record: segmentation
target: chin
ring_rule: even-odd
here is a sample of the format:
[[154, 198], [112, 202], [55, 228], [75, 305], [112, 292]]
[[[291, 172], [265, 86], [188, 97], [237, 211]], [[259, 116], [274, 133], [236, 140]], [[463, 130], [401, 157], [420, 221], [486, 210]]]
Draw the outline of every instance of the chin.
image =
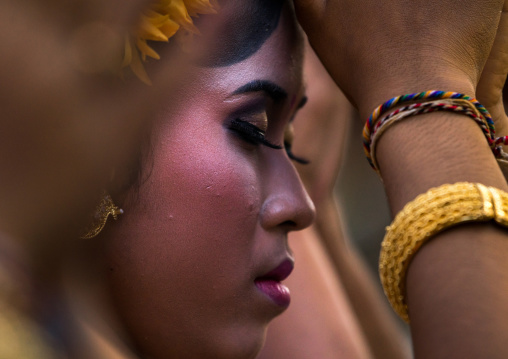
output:
[[204, 353], [200, 356], [196, 356], [202, 359], [210, 359], [214, 358], [227, 359], [253, 359], [257, 357], [265, 342], [267, 326], [266, 325], [260, 329], [259, 328], [253, 329], [243, 328], [239, 326], [234, 328], [229, 329], [220, 335], [216, 336], [217, 340], [209, 347], [206, 354]]
[[192, 338], [183, 336], [179, 338], [173, 338], [168, 340], [164, 340], [146, 341], [147, 338], [136, 345], [137, 349], [136, 351], [140, 356], [155, 359], [179, 358], [192, 359], [255, 359], [263, 347], [265, 340], [267, 326], [255, 328], [250, 328], [240, 325], [236, 325], [226, 330], [213, 330], [206, 333], [201, 332], [198, 336]]
[[248, 341], [236, 341], [232, 340], [220, 344], [222, 345], [218, 348], [216, 356], [206, 356], [206, 358], [234, 359], [253, 359], [257, 357], [263, 346], [265, 341], [265, 334], [261, 337], [257, 338], [252, 338]]

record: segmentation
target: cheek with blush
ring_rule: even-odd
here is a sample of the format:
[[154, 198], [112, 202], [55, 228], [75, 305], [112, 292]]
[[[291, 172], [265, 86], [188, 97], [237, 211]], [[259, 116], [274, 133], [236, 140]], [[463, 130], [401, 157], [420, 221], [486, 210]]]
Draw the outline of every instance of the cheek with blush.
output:
[[[181, 126], [168, 130], [166, 145], [154, 153], [152, 174], [145, 187], [141, 205], [146, 208], [146, 214], [154, 210], [149, 217], [151, 232], [154, 238], [166, 238], [171, 241], [172, 251], [176, 253], [174, 266], [182, 268], [197, 266], [202, 268], [201, 277], [195, 279], [201, 283], [203, 276], [225, 277], [229, 273], [246, 270], [245, 265], [249, 260], [256, 245], [254, 239], [258, 224], [258, 217], [261, 205], [261, 182], [257, 168], [235, 144], [236, 140], [224, 131], [223, 127], [213, 123], [210, 127]], [[195, 140], [182, 142], [182, 138]]]
[[[263, 327], [258, 319], [252, 320], [252, 295], [254, 290], [252, 268], [260, 244], [255, 241], [263, 192], [258, 169], [238, 147], [234, 139], [219, 126], [215, 125], [209, 129], [203, 128], [189, 132], [185, 125], [173, 130], [154, 149], [148, 178], [126, 204], [122, 223], [110, 244], [111, 283], [121, 315], [142, 347], [158, 349], [160, 342], [167, 342], [187, 331], [200, 340], [218, 342], [217, 335], [236, 326], [231, 323], [251, 323], [259, 332]], [[214, 127], [218, 127], [213, 142], [205, 135], [213, 134]], [[259, 333], [255, 331], [251, 338], [259, 338]], [[190, 142], [189, 138], [196, 139], [199, 133], [199, 141]]]

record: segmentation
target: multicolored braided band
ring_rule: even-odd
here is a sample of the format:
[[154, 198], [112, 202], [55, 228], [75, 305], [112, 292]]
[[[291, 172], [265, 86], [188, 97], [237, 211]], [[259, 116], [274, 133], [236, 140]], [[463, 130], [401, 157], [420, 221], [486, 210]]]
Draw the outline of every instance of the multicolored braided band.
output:
[[[436, 111], [450, 111], [463, 113], [474, 119], [480, 126], [487, 140], [490, 147], [497, 158], [503, 158], [506, 154], [502, 151], [501, 144], [508, 144], [508, 136], [496, 138], [494, 122], [488, 110], [474, 98], [460, 93], [431, 90], [429, 91], [404, 95], [395, 97], [387, 101], [375, 109], [365, 124], [363, 131], [363, 142], [365, 154], [370, 165], [378, 172], [378, 168], [372, 156], [372, 142], [377, 130], [388, 120], [392, 117], [406, 111], [412, 111], [411, 115], [416, 115]], [[463, 100], [468, 102], [474, 107], [476, 114], [462, 106], [446, 104], [436, 104], [434, 100]], [[381, 116], [394, 107], [411, 103], [411, 105], [400, 108], [384, 118], [380, 120]], [[426, 104], [430, 102], [434, 102], [432, 106]], [[416, 111], [414, 110], [421, 107], [421, 110]]]

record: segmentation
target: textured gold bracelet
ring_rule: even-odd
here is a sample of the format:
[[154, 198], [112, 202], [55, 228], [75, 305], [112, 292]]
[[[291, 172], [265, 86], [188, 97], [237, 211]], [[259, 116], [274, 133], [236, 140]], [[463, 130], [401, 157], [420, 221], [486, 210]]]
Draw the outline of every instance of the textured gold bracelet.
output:
[[508, 227], [508, 194], [498, 189], [480, 184], [463, 182], [454, 184], [447, 184], [431, 189], [406, 205], [397, 215], [391, 225], [389, 226], [381, 247], [379, 270], [381, 280], [385, 293], [393, 308], [402, 319], [409, 322], [405, 293], [406, 272], [410, 262], [420, 247], [434, 235], [452, 226], [465, 222], [483, 222], [493, 220], [499, 224]]

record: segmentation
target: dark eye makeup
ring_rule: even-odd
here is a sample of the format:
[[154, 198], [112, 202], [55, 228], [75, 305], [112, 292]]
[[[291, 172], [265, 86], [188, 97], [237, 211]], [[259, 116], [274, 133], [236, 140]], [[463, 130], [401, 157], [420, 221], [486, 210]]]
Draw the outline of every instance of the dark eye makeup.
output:
[[290, 159], [300, 164], [305, 165], [309, 164], [311, 162], [310, 161], [304, 158], [294, 155], [292, 151], [292, 146], [289, 142], [285, 141], [284, 144], [285, 149], [287, 154]]
[[230, 122], [229, 128], [233, 131], [243, 139], [249, 143], [256, 145], [263, 145], [275, 149], [282, 149], [283, 147], [270, 142], [266, 139], [266, 135], [264, 131], [258, 127], [247, 121], [237, 118]]
[[242, 120], [238, 118], [231, 121], [229, 128], [245, 141], [251, 144], [256, 145], [263, 145], [275, 149], [285, 149], [289, 158], [294, 161], [300, 164], [305, 165], [311, 162], [301, 157], [294, 155], [291, 148], [292, 146], [290, 142], [284, 140], [284, 147], [274, 144], [270, 142], [266, 139], [266, 135], [264, 131], [250, 122]]

